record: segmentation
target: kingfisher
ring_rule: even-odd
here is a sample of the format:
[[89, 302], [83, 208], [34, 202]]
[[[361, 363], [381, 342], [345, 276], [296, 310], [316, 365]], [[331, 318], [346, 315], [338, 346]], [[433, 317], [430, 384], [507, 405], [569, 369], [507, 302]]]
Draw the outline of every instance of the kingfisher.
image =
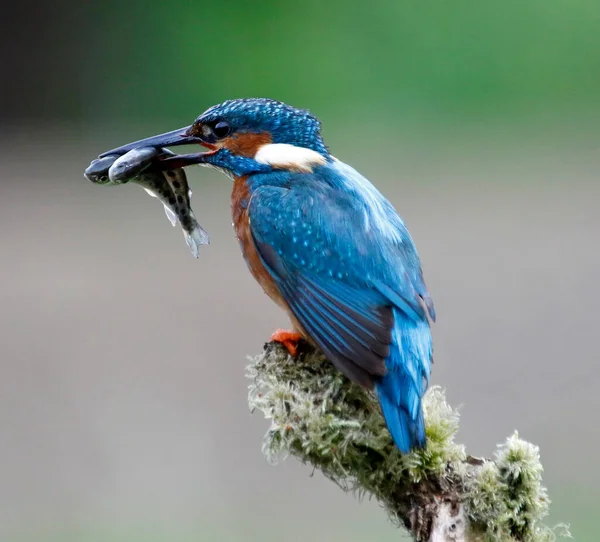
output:
[[217, 168], [234, 180], [231, 201], [234, 230], [249, 270], [268, 296], [289, 314], [293, 330], [277, 330], [270, 339], [282, 343], [293, 357], [302, 338], [320, 349], [331, 363], [351, 380], [376, 393], [388, 429], [401, 454], [426, 446], [422, 399], [428, 386], [432, 361], [431, 323], [435, 321], [435, 309], [423, 277], [422, 267], [413, 239], [398, 212], [373, 184], [349, 165], [332, 156], [322, 137], [320, 121], [311, 113], [269, 98], [230, 99], [203, 112], [191, 125], [125, 145], [101, 155], [120, 154], [139, 147], [168, 147], [197, 144], [207, 150], [165, 158], [162, 167], [171, 169], [196, 164]]

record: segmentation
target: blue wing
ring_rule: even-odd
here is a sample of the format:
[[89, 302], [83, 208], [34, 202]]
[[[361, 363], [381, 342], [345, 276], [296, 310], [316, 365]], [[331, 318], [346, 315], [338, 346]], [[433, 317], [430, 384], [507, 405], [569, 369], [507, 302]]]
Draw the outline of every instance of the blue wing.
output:
[[[390, 354], [398, 342], [395, 331], [395, 315], [400, 314], [412, 322], [426, 322], [428, 311], [433, 317], [433, 306], [423, 282], [419, 260], [413, 243], [402, 221], [393, 208], [373, 186], [346, 165], [336, 162], [311, 174], [292, 174], [287, 172], [257, 176], [249, 207], [250, 225], [256, 246], [265, 266], [277, 285], [282, 296], [303, 328], [315, 341], [334, 364], [350, 378], [369, 388], [389, 371]], [[417, 369], [415, 378], [420, 381], [422, 371]], [[424, 376], [430, 374], [428, 364]]]

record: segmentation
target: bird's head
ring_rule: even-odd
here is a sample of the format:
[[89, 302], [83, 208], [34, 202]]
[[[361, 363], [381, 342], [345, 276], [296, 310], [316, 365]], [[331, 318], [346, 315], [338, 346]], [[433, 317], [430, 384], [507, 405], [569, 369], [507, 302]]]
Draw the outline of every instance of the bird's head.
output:
[[112, 154], [121, 154], [134, 148], [145, 147], [169, 147], [182, 145], [199, 144], [209, 150], [168, 158], [165, 162], [170, 167], [183, 167], [194, 164], [212, 165], [235, 175], [243, 175], [256, 172], [266, 172], [270, 170], [285, 169], [296, 171], [311, 171], [315, 165], [324, 164], [330, 157], [320, 133], [320, 121], [306, 110], [297, 109], [278, 101], [261, 98], [229, 100], [208, 109], [197, 118], [192, 125], [166, 133], [131, 143], [105, 153], [100, 157]]

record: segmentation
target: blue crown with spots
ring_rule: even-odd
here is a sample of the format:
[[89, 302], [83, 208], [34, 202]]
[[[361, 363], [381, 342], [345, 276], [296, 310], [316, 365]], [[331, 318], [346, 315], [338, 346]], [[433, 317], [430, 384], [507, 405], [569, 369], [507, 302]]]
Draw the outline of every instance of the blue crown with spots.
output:
[[273, 143], [285, 143], [312, 149], [324, 155], [329, 155], [320, 133], [321, 125], [320, 121], [306, 110], [298, 109], [278, 101], [265, 98], [247, 98], [228, 100], [210, 108], [197, 118], [198, 123], [212, 123], [222, 120], [226, 120], [235, 132], [261, 133], [265, 132], [270, 134]]

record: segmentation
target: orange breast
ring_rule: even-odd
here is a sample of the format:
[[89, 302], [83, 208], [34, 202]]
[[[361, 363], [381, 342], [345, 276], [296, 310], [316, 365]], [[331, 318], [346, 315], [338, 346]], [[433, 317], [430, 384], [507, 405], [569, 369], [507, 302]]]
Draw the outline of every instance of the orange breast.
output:
[[276, 285], [271, 276], [262, 263], [253, 240], [250, 228], [250, 219], [248, 213], [248, 205], [250, 198], [250, 193], [246, 182], [248, 177], [237, 177], [234, 182], [231, 203], [234, 230], [241, 247], [242, 253], [253, 276], [261, 286], [267, 295], [280, 306], [288, 310], [287, 304], [283, 300]]

